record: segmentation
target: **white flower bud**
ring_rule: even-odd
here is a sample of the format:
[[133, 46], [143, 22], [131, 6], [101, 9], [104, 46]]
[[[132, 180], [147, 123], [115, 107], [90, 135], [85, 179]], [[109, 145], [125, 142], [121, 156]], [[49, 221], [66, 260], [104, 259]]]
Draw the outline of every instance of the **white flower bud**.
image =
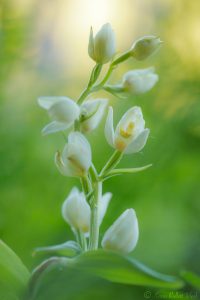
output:
[[91, 148], [89, 143], [85, 137], [79, 132], [73, 132], [69, 134], [68, 140], [68, 144], [66, 144], [62, 153], [57, 152], [55, 157], [55, 161], [56, 165], [61, 173], [65, 176], [70, 176], [74, 177], [79, 176], [81, 177], [85, 175], [91, 165], [92, 160], [91, 155]]
[[89, 132], [95, 129], [99, 124], [104, 114], [108, 101], [107, 99], [97, 99], [93, 100], [90, 100], [86, 101], [81, 105], [80, 122], [80, 127], [82, 132], [85, 133]]
[[84, 233], [88, 233], [90, 228], [90, 216], [91, 210], [90, 212], [90, 207], [85, 198], [84, 193], [80, 192], [76, 187], [71, 190], [71, 191], [69, 195], [64, 202], [62, 206], [62, 215], [64, 219], [72, 228], [73, 229], [79, 230]]
[[100, 64], [104, 64], [110, 61], [114, 55], [116, 51], [116, 48], [115, 35], [109, 23], [103, 25], [99, 32], [97, 33], [95, 37], [93, 37], [93, 32], [92, 28], [91, 28], [89, 40], [88, 49], [89, 56], [95, 61]]
[[133, 94], [141, 94], [146, 92], [153, 88], [154, 84], [155, 85], [159, 78], [157, 74], [155, 74], [154, 69], [155, 68], [147, 68], [149, 69], [145, 69], [133, 70], [126, 73], [123, 78], [123, 84], [122, 82], [125, 91], [130, 93]]
[[138, 240], [139, 234], [138, 223], [136, 215], [134, 209], [127, 209], [113, 224], [106, 232], [101, 243], [103, 248], [107, 250], [118, 251], [118, 252], [127, 253], [131, 252], [136, 246]]
[[123, 116], [119, 122], [117, 126], [115, 132], [113, 126], [113, 110], [110, 106], [106, 122], [105, 129], [105, 136], [108, 143], [114, 148], [121, 152], [123, 152], [126, 154], [134, 153], [138, 152], [143, 149], [145, 145], [150, 132], [149, 129], [145, 128], [145, 122], [143, 118], [142, 112], [140, 107], [133, 107], [128, 110]]
[[72, 100], [70, 98], [64, 97], [40, 97], [38, 100], [39, 105], [43, 108], [48, 111], [50, 117], [53, 121], [45, 126], [42, 131], [44, 135], [57, 132], [62, 131], [70, 127], [79, 116], [80, 110], [79, 106]]
[[162, 42], [159, 37], [153, 36], [144, 36], [136, 41], [133, 45], [130, 52], [131, 56], [138, 60], [143, 60], [147, 58], [158, 50]]

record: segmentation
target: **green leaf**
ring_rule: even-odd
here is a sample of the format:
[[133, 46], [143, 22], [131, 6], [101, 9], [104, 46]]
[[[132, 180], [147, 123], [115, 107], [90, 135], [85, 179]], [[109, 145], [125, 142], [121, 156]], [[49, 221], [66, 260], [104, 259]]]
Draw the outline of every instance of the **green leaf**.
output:
[[129, 168], [115, 169], [114, 169], [108, 172], [104, 178], [104, 180], [108, 179], [114, 176], [117, 176], [125, 174], [132, 174], [140, 172], [145, 170], [152, 166], [152, 164], [150, 164], [142, 167], [133, 168]]
[[185, 271], [181, 272], [181, 277], [189, 284], [195, 288], [199, 289], [200, 291], [200, 276], [199, 276], [196, 274], [192, 272], [188, 271]]
[[77, 242], [73, 241], [68, 241], [62, 244], [50, 246], [44, 247], [39, 247], [35, 249], [35, 253], [39, 252], [54, 253], [67, 256], [72, 257], [78, 254], [82, 251], [80, 246]]
[[178, 289], [184, 286], [183, 281], [176, 277], [162, 274], [155, 271], [147, 267], [131, 257], [127, 257], [119, 254], [102, 250], [95, 251], [86, 252], [74, 258], [54, 257], [44, 262], [34, 271], [31, 282], [31, 291], [32, 295], [38, 295], [46, 289], [48, 289], [48, 293], [54, 293], [54, 289], [59, 290], [63, 289], [62, 293], [67, 294], [72, 287], [66, 283], [67, 278], [70, 278], [72, 273], [75, 278], [82, 273], [82, 277], [89, 276], [102, 279], [114, 283], [116, 283], [140, 286], [145, 286], [157, 288]]
[[22, 293], [26, 286], [30, 276], [29, 272], [25, 266], [23, 264], [17, 255], [1, 240], [0, 241], [0, 291], [1, 299], [18, 299], [18, 296]]
[[173, 276], [170, 276], [159, 273], [147, 267], [131, 257], [127, 257], [116, 253], [101, 250], [86, 252], [78, 257], [73, 259], [75, 268], [84, 270], [99, 276], [112, 282], [128, 284], [135, 285], [146, 286], [160, 288], [172, 288], [176, 289], [180, 288], [184, 285], [182, 280]]

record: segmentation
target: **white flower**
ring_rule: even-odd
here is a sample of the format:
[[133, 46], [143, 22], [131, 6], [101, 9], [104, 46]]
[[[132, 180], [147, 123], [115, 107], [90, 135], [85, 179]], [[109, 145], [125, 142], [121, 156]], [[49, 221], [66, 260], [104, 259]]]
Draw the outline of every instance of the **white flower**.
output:
[[80, 108], [79, 107], [74, 101], [69, 98], [62, 96], [64, 97], [40, 97], [38, 100], [39, 105], [43, 108], [48, 111], [50, 117], [53, 121], [45, 126], [42, 131], [44, 135], [64, 130], [70, 127], [79, 116], [80, 112]]
[[85, 137], [79, 132], [73, 132], [69, 134], [68, 139], [68, 144], [66, 144], [62, 153], [57, 152], [55, 157], [55, 161], [56, 165], [61, 173], [65, 176], [70, 176], [74, 177], [79, 176], [81, 177], [85, 175], [91, 165], [91, 148], [89, 143]]
[[93, 32], [92, 28], [91, 28], [89, 40], [88, 51], [89, 55], [92, 59], [98, 63], [103, 64], [104, 64], [110, 61], [114, 55], [116, 51], [116, 48], [115, 35], [109, 23], [103, 25], [99, 32], [97, 33], [95, 37], [93, 37]]
[[145, 69], [133, 70], [126, 73], [123, 78], [123, 84], [124, 90], [132, 94], [141, 94], [146, 92], [150, 90], [155, 85], [159, 78], [157, 74], [155, 74], [154, 69], [155, 68], [147, 68], [149, 69]]
[[81, 105], [80, 122], [80, 128], [83, 133], [89, 132], [95, 129], [99, 124], [104, 114], [108, 101], [107, 99], [96, 99], [94, 100], [90, 100], [86, 101]]
[[136, 215], [134, 209], [127, 209], [113, 224], [106, 232], [101, 243], [103, 248], [109, 250], [118, 251], [124, 253], [128, 253], [132, 251], [136, 246], [138, 240], [139, 234], [138, 223]]
[[139, 152], [145, 145], [150, 132], [149, 129], [145, 128], [145, 122], [143, 118], [142, 112], [140, 107], [133, 107], [128, 110], [123, 116], [119, 122], [114, 133], [113, 124], [113, 110], [110, 106], [106, 122], [105, 129], [105, 136], [107, 141], [111, 146], [119, 151], [127, 154]]
[[112, 193], [108, 193], [110, 192], [106, 193], [102, 196], [102, 197], [99, 204], [99, 221], [98, 219], [99, 226], [100, 226], [106, 213], [108, 206], [112, 196]]
[[133, 45], [131, 49], [130, 53], [135, 59], [139, 60], [143, 60], [147, 58], [154, 53], [159, 49], [162, 42], [159, 37], [153, 36], [144, 36], [136, 41]]
[[62, 215], [65, 221], [74, 229], [79, 230], [84, 233], [88, 233], [90, 228], [90, 213], [91, 215], [90, 207], [86, 200], [83, 192], [79, 192], [78, 188], [74, 187], [71, 191], [69, 195], [64, 202], [62, 206]]

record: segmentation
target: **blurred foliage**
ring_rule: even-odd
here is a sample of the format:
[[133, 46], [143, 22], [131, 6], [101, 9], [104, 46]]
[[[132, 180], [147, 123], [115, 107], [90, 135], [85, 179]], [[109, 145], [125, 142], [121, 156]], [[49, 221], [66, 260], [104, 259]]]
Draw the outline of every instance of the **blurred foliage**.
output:
[[[136, 21], [132, 17], [132, 24], [122, 25], [128, 29], [128, 35], [123, 35], [122, 42], [128, 45], [133, 38], [142, 34], [155, 33], [165, 42], [160, 52], [148, 61], [137, 63], [131, 60], [117, 70], [112, 80], [119, 80], [124, 71], [133, 68], [141, 68], [154, 65], [160, 76], [159, 84], [149, 93], [123, 102], [112, 98], [112, 103], [116, 112], [115, 122], [130, 105], [140, 105], [143, 109], [147, 125], [151, 130], [151, 136], [145, 148], [141, 153], [124, 157], [122, 164], [126, 166], [141, 166], [153, 162], [153, 167], [143, 173], [113, 178], [106, 182], [104, 190], [113, 192], [113, 198], [101, 229], [101, 235], [123, 210], [129, 207], [135, 207], [138, 216], [140, 227], [140, 238], [138, 246], [132, 255], [136, 258], [159, 271], [175, 274], [181, 269], [187, 269], [198, 273], [200, 268], [200, 230], [199, 226], [200, 204], [199, 180], [200, 176], [200, 65], [199, 54], [200, 40], [199, 31], [200, 21], [199, 16], [200, 4], [199, 0], [187, 1], [157, 1], [136, 1], [125, 0], [129, 8], [127, 17], [131, 20], [131, 11], [135, 6], [139, 15]], [[63, 38], [55, 24], [60, 15], [53, 14], [54, 22], [43, 17], [51, 13], [52, 8], [47, 1], [1, 0], [0, 5], [0, 113], [1, 120], [0, 135], [1, 142], [0, 147], [0, 186], [1, 190], [0, 205], [0, 236], [22, 259], [30, 269], [41, 261], [41, 256], [33, 258], [31, 254], [35, 247], [61, 243], [73, 238], [70, 230], [61, 217], [60, 208], [63, 201], [74, 184], [79, 184], [75, 179], [65, 178], [58, 173], [53, 162], [54, 153], [58, 149], [62, 149], [64, 142], [62, 135], [54, 135], [43, 138], [40, 133], [42, 126], [48, 122], [47, 116], [37, 105], [36, 100], [39, 95], [64, 95], [77, 98], [88, 77], [88, 70], [93, 63], [87, 58], [88, 67], [76, 65], [76, 57], [73, 57], [73, 40], [64, 39], [66, 48], [60, 49], [56, 39], [51, 38], [57, 33], [59, 40]], [[98, 169], [102, 166], [112, 152], [111, 148], [107, 145], [103, 136], [103, 121], [101, 126], [89, 136], [94, 151], [93, 156]], [[134, 294], [137, 299], [143, 299], [143, 289], [124, 288], [104, 282], [102, 286], [108, 291], [106, 295], [122, 295], [118, 298], [131, 299]], [[80, 57], [78, 61], [87, 54], [87, 41], [82, 41], [80, 32]], [[80, 31], [79, 22], [74, 15], [73, 31]], [[73, 0], [68, 0], [66, 13], [73, 14], [69, 7]], [[122, 15], [121, 22], [126, 23], [126, 15]], [[103, 292], [98, 282], [97, 287], [99, 294]], [[80, 69], [80, 73], [73, 74], [73, 66], [76, 70]], [[78, 284], [70, 275], [71, 284]], [[58, 5], [62, 6], [65, 1], [57, 1]], [[124, 4], [116, 2], [120, 9]], [[91, 297], [96, 296], [90, 291]], [[72, 53], [68, 53], [68, 46]]]

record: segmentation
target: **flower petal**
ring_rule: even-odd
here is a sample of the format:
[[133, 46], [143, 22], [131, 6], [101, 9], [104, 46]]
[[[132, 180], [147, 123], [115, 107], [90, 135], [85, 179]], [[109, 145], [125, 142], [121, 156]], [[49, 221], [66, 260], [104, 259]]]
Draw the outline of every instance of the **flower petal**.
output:
[[59, 151], [57, 151], [55, 155], [55, 163], [60, 173], [64, 176], [73, 176], [71, 177], [75, 176], [73, 172], [71, 172], [70, 168], [65, 164], [64, 163], [62, 159], [61, 155]]
[[84, 132], [89, 132], [97, 127], [101, 120], [105, 111], [108, 101], [107, 99], [97, 99], [93, 100], [90, 100], [86, 101], [81, 105], [81, 109], [83, 117], [83, 121], [81, 123], [81, 131]]
[[135, 247], [137, 244], [139, 233], [137, 217], [135, 212], [134, 209], [127, 209], [111, 226], [106, 232], [103, 238], [102, 242], [102, 246], [104, 249], [122, 252], [123, 253], [128, 253], [132, 251]]
[[93, 29], [91, 26], [90, 33], [88, 47], [88, 53], [91, 58], [95, 60], [94, 45], [93, 30]]
[[122, 117], [118, 124], [116, 128], [116, 134], [117, 136], [120, 132], [120, 129], [124, 127], [130, 122], [134, 122], [134, 126], [135, 126], [134, 130], [141, 132], [144, 128], [145, 124], [145, 122], [143, 118], [142, 111], [140, 107], [135, 106], [135, 107], [130, 108]]
[[62, 206], [62, 215], [65, 221], [69, 223], [71, 227], [79, 230], [85, 233], [89, 232], [90, 224], [90, 207], [85, 198], [84, 194], [81, 192], [76, 188], [74, 190], [73, 188], [69, 195], [64, 202]]
[[79, 132], [72, 132], [71, 134], [70, 132], [68, 139], [68, 143], [65, 147], [63, 151], [62, 156], [64, 163], [64, 165], [67, 161], [69, 162], [70, 160], [70, 166], [71, 164], [75, 167], [83, 171], [87, 171], [89, 168], [91, 164], [92, 157], [90, 144], [84, 136], [84, 135]]
[[147, 128], [146, 128], [129, 144], [124, 152], [126, 154], [136, 153], [143, 149], [143, 148], [145, 145], [150, 132], [151, 131]]
[[107, 118], [105, 126], [105, 131], [104, 129], [106, 139], [109, 145], [112, 145], [110, 146], [114, 147], [114, 136], [113, 119], [113, 109], [110, 105], [108, 112]]
[[94, 44], [95, 60], [100, 63], [107, 63], [112, 58], [115, 53], [116, 49], [116, 44], [114, 31], [109, 23], [107, 23], [103, 25], [100, 30], [96, 35], [94, 39]]
[[70, 99], [64, 96], [43, 96], [38, 98], [38, 102], [39, 106], [47, 110], [50, 109], [51, 106], [56, 103], [67, 99]]
[[54, 121], [50, 123], [45, 126], [42, 130], [42, 134], [45, 135], [61, 131], [65, 130], [69, 127], [70, 127], [71, 124], [69, 123], [70, 124]]
[[152, 66], [151, 68], [145, 69], [132, 70], [126, 73], [123, 78], [123, 85], [126, 91], [131, 93], [134, 94], [141, 94], [146, 92], [153, 88], [154, 84], [155, 85], [159, 78], [157, 74], [155, 74], [154, 69]]
[[80, 109], [78, 105], [72, 100], [68, 98], [65, 99], [57, 102], [52, 105], [51, 106], [48, 111], [51, 118], [56, 121], [68, 123], [72, 123], [78, 118], [80, 111]]

